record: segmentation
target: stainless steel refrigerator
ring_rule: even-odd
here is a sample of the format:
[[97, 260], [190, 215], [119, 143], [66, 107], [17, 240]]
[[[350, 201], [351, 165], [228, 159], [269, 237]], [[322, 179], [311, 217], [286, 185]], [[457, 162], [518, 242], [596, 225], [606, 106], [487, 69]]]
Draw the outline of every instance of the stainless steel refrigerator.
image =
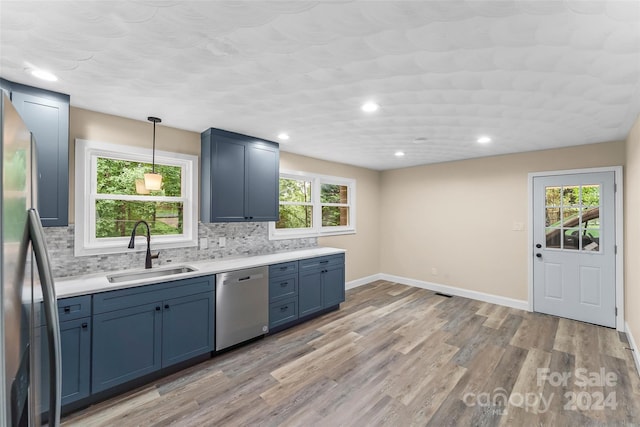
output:
[[[2, 129], [0, 158], [1, 196], [0, 200], [2, 249], [0, 256], [0, 383], [0, 426], [37, 426], [42, 424], [40, 399], [44, 396], [49, 403], [48, 414], [49, 425], [58, 426], [60, 421], [61, 366], [60, 359], [60, 335], [55, 290], [42, 228], [36, 205], [35, 177], [37, 172], [35, 157], [35, 140], [6, 95], [0, 90], [1, 100], [0, 120]], [[44, 334], [47, 339], [41, 339], [39, 334]], [[47, 378], [42, 377], [46, 371]]]

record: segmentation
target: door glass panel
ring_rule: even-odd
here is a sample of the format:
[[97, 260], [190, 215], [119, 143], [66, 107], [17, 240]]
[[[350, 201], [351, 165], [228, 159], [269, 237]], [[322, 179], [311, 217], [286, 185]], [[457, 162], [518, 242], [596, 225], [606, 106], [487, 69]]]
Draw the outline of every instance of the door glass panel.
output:
[[557, 208], [553, 207], [551, 208], [546, 208], [546, 218], [545, 220], [546, 226], [555, 226], [560, 225], [560, 208]]
[[561, 229], [557, 228], [546, 228], [545, 232], [546, 236], [546, 247], [549, 248], [561, 249], [561, 242], [560, 238], [561, 234]]
[[580, 212], [579, 208], [567, 207], [563, 207], [563, 214], [564, 226], [570, 226], [577, 225], [579, 222], [579, 212]]
[[546, 248], [555, 249], [563, 249], [573, 251], [600, 252], [600, 220], [599, 216], [600, 206], [600, 185], [545, 187], [545, 222]]
[[568, 229], [563, 229], [563, 233], [564, 237], [563, 242], [563, 249], [576, 250], [579, 248], [580, 237], [579, 228], [570, 228]]
[[600, 185], [587, 185], [582, 187], [582, 206], [599, 206], [600, 202]]
[[582, 235], [582, 245], [581, 249], [587, 251], [598, 252], [599, 250], [600, 232], [599, 228], [589, 228], [585, 229]]
[[561, 192], [561, 187], [546, 187], [545, 191], [546, 195], [545, 198], [545, 202], [546, 206], [561, 206], [561, 200], [560, 196]]
[[580, 204], [580, 186], [568, 186], [562, 188], [562, 204], [565, 206], [574, 206]]

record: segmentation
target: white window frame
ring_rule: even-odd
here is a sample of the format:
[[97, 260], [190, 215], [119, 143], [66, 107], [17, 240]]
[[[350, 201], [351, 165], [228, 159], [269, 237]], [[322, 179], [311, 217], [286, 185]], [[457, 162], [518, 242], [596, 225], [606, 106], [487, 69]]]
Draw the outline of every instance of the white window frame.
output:
[[[352, 234], [356, 233], [356, 179], [331, 176], [298, 171], [281, 170], [279, 178], [302, 180], [306, 180], [311, 182], [312, 194], [312, 227], [307, 228], [285, 229], [276, 229], [276, 222], [269, 222], [269, 239], [274, 240], [298, 238], [317, 237]], [[322, 206], [343, 206], [349, 208], [349, 213], [348, 226], [322, 226]], [[322, 184], [330, 184], [348, 186], [348, 203], [344, 204], [322, 203], [320, 199]], [[306, 203], [290, 203], [297, 205], [303, 205]]]
[[[129, 237], [95, 238], [96, 216], [95, 204], [97, 197], [97, 157], [151, 163], [152, 157], [152, 149], [75, 139], [75, 222], [74, 255], [79, 256], [146, 251], [146, 230], [138, 229], [136, 240], [136, 249], [127, 249]], [[182, 167], [181, 181], [182, 197], [145, 196], [144, 201], [160, 201], [183, 202], [183, 233], [179, 235], [151, 235], [152, 249], [161, 249], [197, 246], [198, 226], [197, 210], [198, 202], [198, 156], [156, 150], [155, 157], [157, 164]], [[139, 200], [139, 197], [131, 195], [113, 196], [117, 200]], [[107, 195], [100, 195], [99, 199], [112, 198]]]

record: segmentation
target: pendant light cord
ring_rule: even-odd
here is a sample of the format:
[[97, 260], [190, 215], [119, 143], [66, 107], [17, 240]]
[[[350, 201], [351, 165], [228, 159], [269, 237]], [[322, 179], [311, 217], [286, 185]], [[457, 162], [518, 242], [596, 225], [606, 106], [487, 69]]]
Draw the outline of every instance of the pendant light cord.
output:
[[156, 174], [155, 173], [155, 152], [156, 132], [156, 123], [160, 123], [162, 119], [155, 117], [148, 117], [148, 121], [151, 121], [153, 124], [153, 138], [152, 159], [152, 173]]
[[155, 151], [156, 131], [156, 123], [154, 120], [153, 125], [153, 139], [152, 158], [152, 173], [156, 174], [155, 173]]

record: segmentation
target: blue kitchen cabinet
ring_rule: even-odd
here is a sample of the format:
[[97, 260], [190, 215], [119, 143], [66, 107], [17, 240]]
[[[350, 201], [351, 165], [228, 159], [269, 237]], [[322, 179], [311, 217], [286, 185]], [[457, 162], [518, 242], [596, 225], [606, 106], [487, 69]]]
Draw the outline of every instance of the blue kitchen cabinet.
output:
[[163, 302], [162, 337], [162, 355], [163, 367], [187, 360], [193, 357], [212, 351], [214, 347], [214, 292], [209, 292], [172, 299]]
[[320, 269], [311, 269], [309, 270], [301, 271], [299, 275], [299, 281], [298, 308], [299, 316], [302, 317], [319, 311], [323, 308], [322, 299], [322, 273]]
[[210, 128], [201, 134], [201, 221], [209, 222], [277, 221], [279, 217], [279, 144], [270, 141], [218, 129]]
[[214, 277], [206, 276], [100, 293], [93, 296], [94, 317], [93, 324], [92, 393], [96, 393], [147, 375], [172, 365], [212, 351], [214, 347]]
[[91, 318], [82, 318], [61, 323], [61, 331], [62, 383], [62, 395], [61, 400], [63, 406], [89, 396], [90, 392], [90, 376], [91, 344], [91, 337], [92, 327]]
[[120, 310], [94, 315], [93, 320], [94, 327], [93, 340], [92, 379], [92, 392], [96, 393], [156, 371], [161, 368], [161, 356], [162, 311], [161, 302], [157, 302]]
[[334, 265], [326, 267], [322, 272], [323, 308], [331, 307], [339, 304], [345, 301], [345, 271], [344, 264], [340, 265]]
[[270, 330], [294, 321], [298, 319], [298, 261], [293, 261], [269, 266], [269, 324]]
[[70, 97], [67, 95], [2, 80], [2, 90], [10, 91], [12, 102], [29, 129], [35, 137], [36, 145], [38, 176], [37, 182], [38, 194], [38, 208], [43, 226], [68, 226], [69, 182], [69, 168], [68, 157], [69, 135], [69, 113]]
[[318, 311], [338, 305], [345, 300], [345, 279], [344, 254], [335, 255], [312, 258], [299, 261], [298, 305], [299, 315], [301, 317], [314, 313]]
[[[91, 313], [91, 296], [75, 297], [58, 300], [58, 308], [60, 324], [62, 380], [62, 389], [61, 402], [63, 406], [67, 405], [90, 395], [91, 343], [92, 324]], [[41, 375], [42, 381], [41, 412], [48, 412], [49, 402], [49, 384], [48, 347], [45, 327], [41, 326], [38, 331], [40, 338], [42, 353]]]

